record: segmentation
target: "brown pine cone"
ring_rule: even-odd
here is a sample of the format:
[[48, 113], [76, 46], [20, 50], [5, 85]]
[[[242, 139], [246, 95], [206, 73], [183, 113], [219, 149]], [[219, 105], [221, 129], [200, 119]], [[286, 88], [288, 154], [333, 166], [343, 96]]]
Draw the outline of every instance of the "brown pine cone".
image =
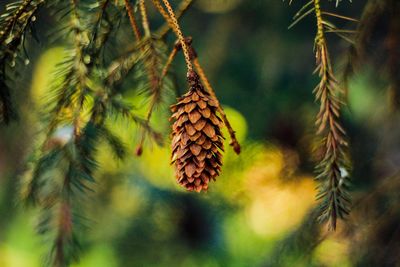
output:
[[171, 107], [173, 113], [171, 120], [175, 121], [172, 127], [172, 161], [175, 165], [177, 182], [190, 191], [196, 191], [207, 190], [209, 181], [214, 180], [219, 175], [222, 164], [222, 155], [219, 151], [223, 151], [223, 137], [221, 132], [222, 120], [216, 115], [217, 104], [204, 89], [196, 72], [190, 71], [187, 78], [190, 87], [190, 91], [177, 100], [179, 102]]

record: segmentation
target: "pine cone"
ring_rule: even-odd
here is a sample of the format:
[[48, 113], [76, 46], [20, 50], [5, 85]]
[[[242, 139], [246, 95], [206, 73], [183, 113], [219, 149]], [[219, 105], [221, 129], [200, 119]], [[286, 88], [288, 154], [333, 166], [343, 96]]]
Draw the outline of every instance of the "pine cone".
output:
[[216, 115], [217, 104], [204, 89], [196, 72], [192, 71], [188, 73], [188, 81], [190, 88], [189, 92], [182, 96], [175, 105], [171, 107], [173, 114], [170, 120], [175, 120], [172, 129], [172, 161], [175, 165], [177, 182], [190, 191], [194, 190], [198, 192], [208, 189], [208, 184], [211, 179], [215, 181], [220, 172], [222, 164], [222, 155], [219, 151], [223, 151], [223, 137], [221, 132], [222, 120]]

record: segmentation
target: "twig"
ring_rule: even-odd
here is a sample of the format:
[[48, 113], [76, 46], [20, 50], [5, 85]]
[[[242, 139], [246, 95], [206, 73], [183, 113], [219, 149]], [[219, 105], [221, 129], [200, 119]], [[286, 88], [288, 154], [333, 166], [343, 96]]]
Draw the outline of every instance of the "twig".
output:
[[171, 52], [168, 57], [167, 62], [165, 64], [160, 77], [160, 82], [161, 84], [164, 78], [167, 74], [172, 64], [172, 63], [176, 56], [178, 52], [178, 50], [176, 46], [174, 46], [173, 50]]
[[[193, 67], [192, 63], [190, 59], [190, 53], [188, 48], [185, 42], [185, 39], [178, 23], [177, 19], [171, 6], [168, 0], [162, 0], [167, 10], [170, 19], [167, 20], [171, 27], [174, 31], [181, 44], [185, 59], [188, 72], [192, 71]], [[159, 12], [163, 15], [165, 12], [162, 6], [161, 5], [159, 0], [153, 0], [154, 5], [155, 5]]]
[[139, 3], [139, 7], [142, 19], [142, 25], [144, 30], [145, 36], [150, 36], [151, 34], [150, 30], [150, 26], [148, 18], [146, 9], [144, 0], [140, 0]]
[[[175, 13], [178, 20], [183, 16], [192, 4], [193, 2], [193, 0], [182, 0]], [[169, 22], [168, 24], [168, 20], [166, 20], [167, 22], [158, 29], [156, 33], [157, 36], [160, 36], [160, 38], [164, 38], [172, 28], [171, 27]]]
[[131, 26], [133, 30], [135, 36], [138, 42], [141, 38], [141, 34], [137, 24], [136, 21], [132, 7], [129, 2], [129, 0], [124, 0], [126, 10], [128, 14]]
[[0, 44], [3, 44], [5, 40], [6, 40], [13, 29], [13, 27], [16, 22], [25, 11], [26, 8], [30, 5], [33, 0], [25, 0], [12, 17], [12, 19], [10, 19], [5, 28], [5, 29], [0, 31]]
[[315, 41], [316, 53], [316, 71], [320, 78], [320, 82], [317, 86], [314, 91], [316, 98], [320, 103], [320, 109], [318, 114], [316, 123], [318, 127], [317, 134], [323, 137], [321, 146], [322, 154], [321, 160], [317, 167], [318, 175], [316, 178], [320, 184], [317, 199], [321, 201], [321, 213], [318, 219], [322, 222], [328, 222], [329, 230], [336, 230], [337, 218], [342, 218], [349, 213], [349, 209], [350, 199], [347, 192], [348, 180], [347, 173], [348, 161], [345, 150], [348, 145], [345, 139], [346, 134], [339, 121], [341, 105], [342, 105], [340, 98], [342, 91], [338, 84], [333, 72], [328, 50], [325, 34], [324, 22], [320, 5], [320, 0], [314, 0], [315, 14], [317, 22], [317, 32]]

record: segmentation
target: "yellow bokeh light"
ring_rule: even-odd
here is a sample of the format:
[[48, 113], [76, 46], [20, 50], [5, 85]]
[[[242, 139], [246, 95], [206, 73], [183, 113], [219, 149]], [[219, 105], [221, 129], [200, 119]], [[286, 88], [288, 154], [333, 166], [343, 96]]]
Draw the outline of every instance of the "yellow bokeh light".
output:
[[278, 148], [269, 147], [264, 149], [262, 157], [253, 164], [245, 174], [246, 185], [249, 198], [249, 202], [246, 208], [246, 215], [248, 223], [254, 232], [263, 237], [271, 238], [282, 235], [300, 223], [309, 210], [315, 203], [315, 190], [316, 184], [311, 177], [293, 177], [289, 180], [285, 180], [284, 174], [295, 171], [293, 170], [287, 171], [288, 166], [285, 163], [284, 153]]
[[316, 249], [314, 252], [314, 259], [319, 263], [317, 264], [323, 266], [338, 267], [350, 267], [351, 265], [349, 258], [349, 249], [350, 243], [345, 239], [328, 238], [323, 241]]
[[315, 201], [315, 184], [313, 180], [309, 178], [304, 178], [294, 182], [282, 183], [278, 182], [269, 184], [264, 186], [257, 191], [247, 209], [247, 214], [248, 222], [253, 230], [258, 234], [265, 237], [275, 237], [283, 234], [300, 223], [309, 210], [313, 205]]

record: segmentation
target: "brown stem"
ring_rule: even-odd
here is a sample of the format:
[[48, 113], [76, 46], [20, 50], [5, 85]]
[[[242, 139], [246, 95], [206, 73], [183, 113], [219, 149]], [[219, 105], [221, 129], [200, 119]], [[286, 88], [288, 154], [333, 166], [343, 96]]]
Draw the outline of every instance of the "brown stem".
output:
[[141, 34], [135, 19], [134, 12], [131, 5], [130, 6], [129, 0], [124, 0], [126, 10], [128, 14], [131, 25], [132, 28], [135, 36], [138, 42], [141, 38]]
[[145, 34], [145, 36], [149, 37], [151, 33], [150, 31], [150, 27], [149, 23], [146, 9], [144, 0], [140, 0], [139, 3], [139, 7], [142, 19], [142, 23]]
[[[178, 20], [184, 15], [189, 8], [193, 2], [193, 0], [182, 0], [175, 13]], [[170, 23], [167, 22], [158, 29], [156, 34], [162, 38], [164, 38], [172, 28], [171, 29]]]
[[70, 241], [72, 237], [73, 226], [71, 206], [68, 200], [65, 199], [60, 203], [59, 216], [57, 223], [57, 234], [54, 245], [54, 251], [53, 266], [65, 266], [68, 255], [64, 254], [66, 243]]
[[[185, 59], [188, 71], [189, 72], [193, 70], [193, 66], [191, 61], [190, 56], [189, 50], [186, 44], [185, 39], [178, 23], [177, 18], [168, 0], [162, 0], [167, 10], [168, 15], [166, 16], [165, 13], [166, 13], [159, 0], [153, 0], [153, 3], [159, 12], [163, 15], [167, 22], [174, 31], [181, 44]], [[165, 18], [168, 16], [169, 18], [170, 19]]]
[[175, 45], [169, 56], [168, 57], [167, 62], [165, 64], [160, 77], [160, 82], [161, 84], [163, 80], [166, 75], [167, 75], [170, 68], [174, 59], [178, 52], [178, 50]]

